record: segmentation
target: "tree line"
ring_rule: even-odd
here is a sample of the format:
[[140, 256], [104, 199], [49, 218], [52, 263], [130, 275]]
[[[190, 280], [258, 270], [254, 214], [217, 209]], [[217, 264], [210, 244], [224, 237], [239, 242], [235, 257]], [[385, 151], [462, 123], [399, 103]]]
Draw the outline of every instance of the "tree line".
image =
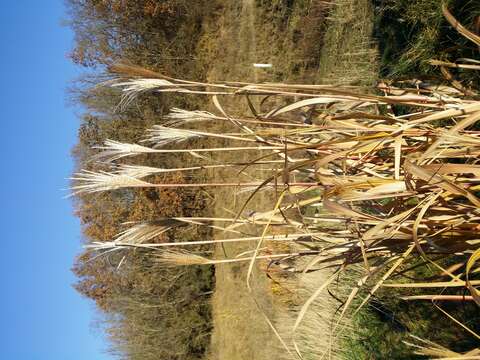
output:
[[[146, 129], [160, 122], [163, 115], [173, 106], [199, 106], [193, 100], [161, 95], [140, 97], [134, 104], [126, 109], [119, 109], [120, 94], [114, 89], [97, 85], [106, 79], [106, 70], [109, 65], [120, 62], [138, 65], [174, 76], [202, 78], [206, 75], [201, 61], [194, 61], [205, 22], [214, 20], [219, 5], [209, 0], [66, 0], [68, 23], [75, 35], [75, 42], [69, 58], [84, 69], [84, 74], [72, 84], [70, 94], [72, 101], [84, 109], [79, 118], [78, 142], [72, 151], [77, 170], [84, 169], [95, 171], [103, 170], [105, 165], [90, 160], [107, 138], [125, 142], [138, 142], [144, 135]], [[213, 268], [160, 268], [153, 258], [139, 251], [125, 253], [115, 252], [101, 256], [86, 249], [75, 258], [73, 270], [78, 280], [74, 286], [79, 293], [95, 302], [100, 314], [100, 323], [108, 338], [111, 352], [123, 359], [201, 359], [208, 350], [211, 326], [211, 310], [208, 296], [213, 286]], [[208, 200], [203, 196], [186, 190], [166, 189], [127, 189], [106, 193], [77, 195], [74, 199], [74, 210], [81, 222], [84, 243], [110, 241], [125, 227], [125, 222], [154, 220], [167, 216], [193, 216], [203, 214]], [[157, 238], [153, 241], [193, 240], [210, 235], [204, 228], [180, 227]], [[170, 167], [182, 162], [182, 158], [164, 158], [156, 156], [145, 156], [134, 161], [149, 166]], [[185, 180], [181, 174], [159, 175], [151, 181], [168, 182], [180, 182]]]

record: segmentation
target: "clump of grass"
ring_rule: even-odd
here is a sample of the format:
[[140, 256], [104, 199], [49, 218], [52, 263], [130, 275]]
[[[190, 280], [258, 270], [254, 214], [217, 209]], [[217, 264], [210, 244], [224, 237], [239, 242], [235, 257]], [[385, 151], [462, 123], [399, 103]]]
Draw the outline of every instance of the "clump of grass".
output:
[[332, 5], [325, 22], [325, 33], [322, 38], [323, 46], [320, 54], [318, 71], [315, 78], [318, 83], [343, 85], [358, 84], [372, 86], [377, 77], [379, 52], [372, 36], [374, 19], [374, 8], [372, 2], [367, 0], [354, 1], [344, 0], [336, 0]]
[[[406, 0], [392, 1], [375, 0], [377, 10], [375, 32], [380, 45], [382, 55], [381, 66], [382, 75], [397, 78], [420, 78], [426, 80], [439, 79], [439, 71], [430, 65], [430, 61], [434, 59], [453, 63], [466, 58], [474, 59], [478, 53], [478, 48], [470, 43], [462, 34], [457, 32], [449, 23], [442, 10], [442, 5], [447, 5], [452, 13], [458, 18], [462, 19], [463, 25], [475, 32], [476, 24], [480, 11], [478, 2], [469, 0], [451, 1], [421, 0]], [[479, 76], [473, 72], [455, 71], [455, 76], [463, 81], [468, 86], [478, 87]]]
[[[235, 218], [225, 220], [229, 224], [222, 230], [241, 232], [245, 225], [261, 226], [263, 230], [253, 251], [221, 259], [182, 250], [159, 250], [160, 246], [149, 245], [143, 242], [158, 234], [140, 226], [120, 236], [125, 242], [109, 243], [109, 247], [133, 245], [159, 251], [158, 261], [165, 265], [207, 265], [248, 262], [247, 287], [251, 291], [251, 275], [256, 262], [265, 259], [278, 264], [296, 259], [293, 273], [314, 273], [330, 268], [327, 278], [322, 280], [300, 308], [291, 332], [290, 346], [279, 336], [287, 350], [301, 357], [302, 352], [296, 335], [318, 299], [342, 276], [355, 268], [355, 277], [348, 293], [342, 295], [341, 306], [330, 322], [331, 344], [335, 344], [347, 328], [344, 319], [356, 315], [382, 288], [422, 289], [422, 293], [402, 296], [406, 301], [427, 300], [437, 303], [467, 302], [480, 305], [479, 274], [480, 251], [478, 237], [480, 226], [480, 167], [477, 163], [480, 155], [480, 101], [453, 87], [414, 87], [405, 83], [394, 85], [381, 84], [376, 92], [367, 93], [364, 88], [311, 85], [227, 83], [206, 84], [169, 78], [168, 91], [184, 92], [184, 84], [195, 88], [194, 92], [212, 96], [220, 116], [203, 113], [188, 114], [193, 119], [216, 121], [228, 120], [239, 133], [215, 134], [185, 129], [157, 128], [159, 139], [151, 139], [163, 146], [185, 140], [185, 149], [138, 148], [130, 144], [107, 149], [114, 160], [143, 151], [160, 154], [181, 152], [252, 151], [252, 158], [245, 166], [255, 166], [267, 160], [282, 166], [272, 170], [268, 177], [249, 183], [181, 184], [154, 184], [120, 173], [85, 173], [74, 179], [80, 181], [73, 190], [92, 192], [118, 189], [123, 186], [172, 187], [238, 186], [255, 187]], [[280, 226], [289, 231], [306, 234], [305, 236], [285, 238], [300, 247], [287, 253], [268, 253], [265, 244], [271, 226]], [[415, 277], [411, 282], [397, 281], [395, 275], [419, 259], [435, 270], [427, 283]], [[274, 190], [277, 200], [274, 209], [262, 213], [245, 215], [245, 211], [258, 192], [265, 189]], [[228, 115], [219, 101], [219, 94], [225, 97], [244, 97], [253, 115], [249, 118]], [[262, 113], [256, 108], [250, 98], [256, 96], [301, 99]], [[187, 140], [193, 136], [219, 137], [233, 144], [213, 149], [189, 148]], [[116, 84], [126, 90], [130, 98], [145, 90], [125, 80]], [[473, 328], [458, 321], [446, 311], [442, 311], [472, 336], [480, 338]], [[460, 26], [455, 27], [477, 46], [480, 41]], [[234, 142], [246, 140], [255, 142], [257, 146], [237, 147]], [[444, 262], [454, 257], [458, 263], [454, 268], [445, 267]], [[148, 87], [149, 91], [163, 91], [166, 85], [160, 82], [157, 87]], [[432, 347], [424, 347], [421, 351], [426, 355]], [[189, 167], [193, 171], [201, 169], [203, 165]], [[148, 169], [139, 175], [151, 174], [154, 170]], [[309, 110], [309, 118], [298, 110]], [[185, 121], [187, 113], [182, 112], [180, 118]], [[277, 328], [268, 322], [278, 336]], [[232, 164], [219, 164], [225, 169]]]

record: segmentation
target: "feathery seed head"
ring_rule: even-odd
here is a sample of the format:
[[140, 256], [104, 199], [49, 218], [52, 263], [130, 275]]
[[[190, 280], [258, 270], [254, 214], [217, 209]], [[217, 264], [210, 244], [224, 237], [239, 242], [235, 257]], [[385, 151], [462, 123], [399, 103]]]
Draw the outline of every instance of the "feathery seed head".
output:
[[123, 92], [130, 93], [137, 93], [159, 89], [167, 87], [175, 87], [176, 85], [167, 80], [161, 79], [142, 78], [140, 79], [131, 79], [127, 81], [114, 83], [112, 86], [121, 88]]
[[190, 139], [199, 137], [202, 135], [193, 131], [184, 129], [171, 128], [159, 125], [155, 125], [153, 128], [148, 130], [150, 136], [144, 141], [155, 143], [155, 147], [161, 147], [167, 145], [171, 143], [176, 143]]
[[186, 123], [191, 122], [210, 120], [217, 118], [214, 114], [204, 111], [190, 111], [177, 108], [172, 108], [171, 111], [165, 118], [169, 120], [165, 125], [168, 126], [177, 126], [182, 125]]
[[123, 164], [118, 167], [116, 174], [130, 177], [138, 179], [141, 179], [151, 175], [170, 171], [170, 169], [167, 169], [152, 167], [137, 165], [127, 165]]
[[182, 91], [176, 85], [166, 80], [162, 79], [140, 79], [136, 78], [121, 82], [116, 82], [111, 85], [113, 87], [117, 87], [122, 89], [122, 97], [120, 102], [119, 107], [123, 109], [127, 107], [139, 94], [150, 91]]
[[157, 261], [161, 264], [165, 266], [178, 266], [201, 265], [205, 265], [213, 263], [208, 258], [188, 252], [184, 251], [175, 251], [167, 250], [162, 252]]
[[175, 226], [178, 226], [179, 222], [174, 220], [169, 223], [155, 221], [138, 223], [132, 227], [118, 234], [118, 235], [114, 241], [117, 244], [142, 244], [164, 233], [169, 230]]
[[136, 144], [124, 143], [112, 140], [106, 140], [104, 146], [94, 147], [98, 149], [106, 150], [93, 157], [97, 160], [110, 161], [114, 161], [120, 159], [124, 157], [136, 155], [140, 154], [151, 153], [155, 152], [155, 150], [147, 147]]
[[83, 193], [91, 193], [114, 190], [129, 187], [143, 187], [152, 185], [150, 183], [124, 175], [120, 175], [113, 173], [109, 173], [104, 171], [98, 172], [83, 170], [82, 172], [78, 173], [70, 179], [80, 183], [71, 187], [73, 191], [72, 195]]

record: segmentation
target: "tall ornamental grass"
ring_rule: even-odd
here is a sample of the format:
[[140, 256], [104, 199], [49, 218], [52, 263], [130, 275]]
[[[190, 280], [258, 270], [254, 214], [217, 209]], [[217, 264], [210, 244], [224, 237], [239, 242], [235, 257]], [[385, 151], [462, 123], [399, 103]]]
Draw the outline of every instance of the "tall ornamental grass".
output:
[[[291, 331], [293, 346], [288, 346], [278, 334], [286, 348], [302, 357], [302, 349], [297, 344], [294, 335], [319, 297], [325, 296], [329, 286], [344, 276], [355, 277], [333, 322], [333, 337], [340, 336], [345, 328], [343, 319], [354, 315], [382, 288], [406, 289], [403, 299], [413, 301], [431, 301], [439, 307], [446, 302], [480, 304], [480, 164], [480, 99], [454, 81], [440, 85], [412, 82], [389, 85], [380, 82], [376, 88], [274, 83], [257, 84], [234, 82], [206, 83], [176, 79], [130, 65], [111, 66], [114, 79], [107, 84], [120, 89], [123, 95], [121, 106], [127, 106], [140, 95], [168, 92], [211, 96], [216, 112], [173, 109], [163, 125], [148, 130], [142, 144], [123, 144], [111, 139], [106, 142], [95, 159], [111, 163], [112, 171], [99, 173], [83, 171], [74, 176], [73, 193], [107, 191], [130, 187], [182, 187], [203, 188], [225, 186], [248, 195], [239, 212], [231, 218], [175, 218], [135, 224], [120, 233], [116, 239], [91, 246], [94, 251], [105, 252], [128, 248], [144, 248], [166, 266], [201, 265], [242, 262], [250, 263], [246, 281], [250, 290], [255, 263], [262, 261], [288, 264], [290, 271], [300, 274], [330, 268], [329, 277], [317, 285], [299, 311]], [[162, 172], [181, 171], [193, 174], [207, 170], [226, 169], [236, 173], [248, 170], [250, 174], [269, 174], [246, 183], [238, 182], [163, 184], [148, 182], [149, 176]], [[235, 235], [231, 238], [190, 242], [156, 243], [153, 239], [174, 226], [197, 225], [210, 226]], [[192, 160], [186, 167], [171, 169], [152, 168], [126, 163], [143, 153], [171, 156], [180, 153], [190, 154]], [[197, 245], [213, 246], [227, 242], [253, 242], [255, 250], [230, 258], [212, 258], [208, 253], [195, 251]], [[412, 339], [412, 345], [418, 353], [438, 358], [478, 358], [478, 349], [465, 354], [455, 353], [422, 339]], [[395, 275], [421, 263], [435, 269], [435, 275], [427, 281], [415, 278], [399, 281]], [[248, 212], [259, 191], [272, 191], [277, 202], [271, 210], [259, 213]], [[244, 100], [251, 116], [233, 116], [221, 104], [226, 97]], [[236, 163], [220, 162], [215, 156], [218, 152], [248, 152], [250, 161]], [[461, 25], [445, 8], [445, 17], [459, 32], [479, 47], [480, 38]], [[479, 71], [476, 60], [465, 59], [456, 64], [431, 61], [441, 69], [459, 67], [471, 71]], [[191, 139], [215, 138], [223, 144], [217, 147], [191, 147]], [[274, 240], [293, 244], [287, 252], [271, 252], [266, 245]], [[480, 339], [479, 333], [447, 314], [473, 337]], [[229, 132], [216, 133], [209, 131], [216, 124], [231, 128]], [[257, 227], [260, 235], [246, 236], [246, 225]], [[272, 235], [271, 228], [283, 228], [284, 235]]]

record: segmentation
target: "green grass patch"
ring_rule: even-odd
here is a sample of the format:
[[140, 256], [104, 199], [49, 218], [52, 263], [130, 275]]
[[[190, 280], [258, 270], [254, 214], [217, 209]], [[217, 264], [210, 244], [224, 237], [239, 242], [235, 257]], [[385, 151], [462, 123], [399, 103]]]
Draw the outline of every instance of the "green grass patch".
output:
[[[477, 59], [479, 48], [459, 34], [445, 19], [442, 12], [442, 3], [446, 4], [454, 16], [465, 26], [474, 31], [479, 28], [480, 5], [479, 1], [465, 0], [456, 1], [420, 0], [402, 0], [396, 1], [376, 0], [375, 35], [378, 41], [381, 57], [381, 64], [380, 73], [382, 77], [393, 78], [433, 78], [438, 80], [442, 78], [438, 68], [430, 65], [429, 61], [433, 59], [453, 62], [462, 58]], [[456, 77], [465, 81], [465, 85], [478, 86], [479, 82], [479, 72], [460, 70], [455, 72]]]

